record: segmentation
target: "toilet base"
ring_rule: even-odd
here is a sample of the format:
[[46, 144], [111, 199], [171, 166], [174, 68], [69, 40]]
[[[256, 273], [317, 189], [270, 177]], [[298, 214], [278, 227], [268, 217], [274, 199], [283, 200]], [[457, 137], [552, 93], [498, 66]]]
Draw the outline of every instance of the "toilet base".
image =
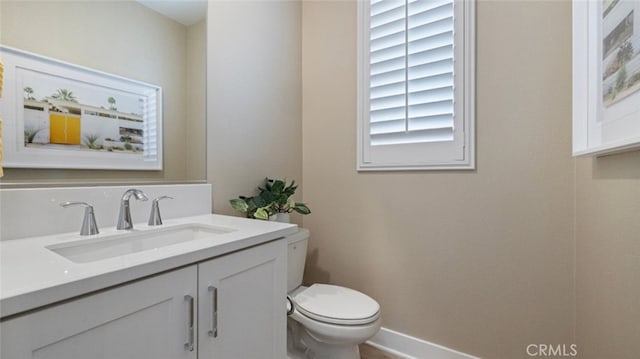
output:
[[360, 359], [359, 349], [358, 345], [350, 345], [342, 346], [328, 345], [314, 341], [308, 344], [310, 344], [307, 350], [305, 359]]
[[336, 345], [319, 342], [310, 336], [308, 332], [298, 323], [292, 319], [288, 319], [287, 332], [287, 359], [360, 359], [359, 346], [354, 344], [346, 345]]
[[359, 346], [350, 346], [348, 347], [341, 347], [323, 348], [321, 354], [309, 348], [304, 349], [288, 348], [287, 351], [287, 359], [360, 359]]

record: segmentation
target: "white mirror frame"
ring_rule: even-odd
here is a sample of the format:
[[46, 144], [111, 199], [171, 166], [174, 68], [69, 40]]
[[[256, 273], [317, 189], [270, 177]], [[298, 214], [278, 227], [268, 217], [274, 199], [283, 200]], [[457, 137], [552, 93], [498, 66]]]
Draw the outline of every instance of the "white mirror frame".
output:
[[[573, 0], [573, 156], [589, 155], [596, 156], [640, 148], [640, 29], [640, 1], [628, 1], [610, 2], [608, 9], [603, 9], [603, 1], [595, 1]], [[629, 59], [612, 64], [621, 48], [629, 42], [633, 48]], [[628, 21], [635, 22], [635, 30], [628, 31]], [[609, 48], [603, 58], [603, 49], [605, 42]], [[607, 77], [603, 79], [603, 68], [610, 72]], [[618, 73], [624, 68], [624, 76]]]

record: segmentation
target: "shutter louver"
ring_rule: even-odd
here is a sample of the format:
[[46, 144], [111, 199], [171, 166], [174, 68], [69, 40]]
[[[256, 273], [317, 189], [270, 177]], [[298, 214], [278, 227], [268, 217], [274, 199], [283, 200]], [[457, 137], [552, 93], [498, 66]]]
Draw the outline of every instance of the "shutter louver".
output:
[[157, 132], [157, 117], [158, 119], [156, 96], [151, 96], [141, 99], [141, 105], [144, 116], [143, 133], [143, 140], [144, 144], [143, 159], [152, 161], [156, 160], [158, 156], [158, 142], [156, 136], [154, 136]]
[[371, 2], [369, 43], [370, 45], [369, 126], [370, 146], [450, 141], [454, 141], [454, 8], [451, 0], [380, 0]]

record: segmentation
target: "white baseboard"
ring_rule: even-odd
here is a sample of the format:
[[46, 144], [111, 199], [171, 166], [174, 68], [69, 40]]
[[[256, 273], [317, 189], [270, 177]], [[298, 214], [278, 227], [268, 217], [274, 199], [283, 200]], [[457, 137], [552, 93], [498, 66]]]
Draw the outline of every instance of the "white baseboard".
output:
[[460, 352], [401, 333], [383, 327], [376, 335], [367, 342], [367, 344], [400, 357], [408, 359], [480, 359], [480, 358]]

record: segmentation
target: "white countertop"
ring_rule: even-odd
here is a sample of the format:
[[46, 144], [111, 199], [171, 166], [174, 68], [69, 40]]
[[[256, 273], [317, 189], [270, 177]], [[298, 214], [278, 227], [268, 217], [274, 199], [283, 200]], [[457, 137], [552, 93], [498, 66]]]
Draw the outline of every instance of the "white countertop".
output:
[[[93, 236], [80, 236], [77, 232], [5, 241], [0, 242], [0, 317], [4, 317], [147, 276], [164, 271], [190, 264], [273, 240], [297, 232], [297, 225], [209, 214], [197, 216], [165, 220], [163, 227], [190, 224], [200, 224], [232, 229], [231, 232], [154, 249], [96, 261], [88, 263], [75, 263], [46, 248], [47, 246], [86, 239], [94, 240], [122, 233], [114, 228], [100, 228], [100, 234]], [[136, 223], [133, 231], [142, 231], [156, 229], [145, 224]]]

